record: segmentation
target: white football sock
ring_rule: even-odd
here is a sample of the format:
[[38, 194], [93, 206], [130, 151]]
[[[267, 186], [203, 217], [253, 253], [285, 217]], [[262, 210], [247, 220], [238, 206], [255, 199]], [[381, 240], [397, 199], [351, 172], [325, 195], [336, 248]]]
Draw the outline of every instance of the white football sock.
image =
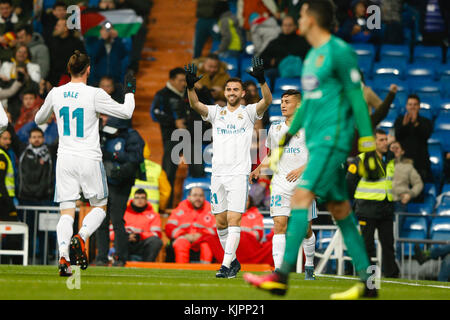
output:
[[272, 239], [272, 252], [274, 263], [274, 265], [275, 269], [279, 269], [281, 266], [283, 259], [286, 243], [286, 234], [275, 234]]
[[64, 214], [60, 218], [56, 228], [57, 234], [57, 238], [60, 258], [64, 257], [68, 261], [70, 261], [69, 254], [69, 247], [72, 235], [73, 235], [73, 227], [74, 219], [70, 215]]
[[231, 262], [235, 259], [236, 255], [236, 251], [239, 245], [241, 228], [237, 226], [231, 226], [233, 227], [228, 227], [228, 236], [226, 242], [225, 248], [225, 252], [222, 264], [223, 265], [228, 268], [230, 267]]
[[313, 232], [311, 237], [307, 239], [304, 239], [303, 244], [303, 246], [305, 254], [306, 261], [305, 262], [305, 266], [311, 267], [314, 266], [315, 245], [316, 239], [314, 232]]
[[106, 215], [105, 211], [101, 208], [97, 207], [93, 209], [87, 214], [83, 220], [83, 224], [78, 233], [82, 238], [85, 241], [96, 231], [103, 221]]
[[228, 228], [226, 228], [221, 230], [217, 229], [218, 236], [222, 247], [225, 252], [226, 243], [228, 235]]

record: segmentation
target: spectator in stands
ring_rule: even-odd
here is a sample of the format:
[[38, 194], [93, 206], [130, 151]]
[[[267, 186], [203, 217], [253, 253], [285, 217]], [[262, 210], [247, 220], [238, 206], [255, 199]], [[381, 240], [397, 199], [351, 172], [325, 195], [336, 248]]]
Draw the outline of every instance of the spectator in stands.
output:
[[48, 45], [50, 54], [51, 64], [48, 80], [52, 86], [58, 86], [66, 83], [70, 81], [67, 69], [67, 62], [75, 50], [78, 50], [82, 53], [86, 53], [84, 43], [79, 38], [75, 36], [73, 30], [69, 30], [66, 23], [66, 19], [59, 19], [54, 27], [53, 34], [49, 41]]
[[[164, 153], [163, 152], [162, 167], [166, 174], [173, 191], [174, 187], [178, 163], [172, 160], [172, 150], [178, 142], [171, 139], [172, 133], [177, 129], [185, 129], [185, 120], [179, 112], [179, 105], [185, 101], [186, 81], [185, 72], [183, 68], [177, 67], [169, 71], [169, 79], [165, 87], [156, 93], [153, 100], [150, 111], [152, 117], [154, 121], [159, 122], [162, 137]], [[170, 207], [172, 204], [173, 193], [169, 202]]]
[[280, 13], [276, 1], [272, 0], [238, 0], [237, 3], [238, 13], [237, 11], [237, 16], [241, 26], [244, 30], [249, 31], [250, 29], [250, 25], [249, 21], [252, 14], [255, 13], [261, 16], [274, 16], [278, 21], [280, 18]]
[[216, 6], [216, 14], [219, 18], [218, 22], [220, 37], [221, 38], [218, 50], [215, 53], [219, 54], [222, 57], [229, 57], [227, 56], [239, 57], [240, 53], [244, 50], [245, 45], [245, 41], [243, 31], [240, 27], [237, 19], [235, 15], [230, 11], [229, 6], [227, 1], [219, 1]]
[[26, 80], [29, 79], [37, 83], [38, 85], [41, 79], [41, 72], [40, 67], [38, 64], [31, 62], [31, 54], [30, 50], [27, 46], [22, 44], [18, 44], [15, 49], [14, 56], [10, 61], [6, 61], [1, 65], [0, 72], [0, 76], [4, 81], [17, 78], [17, 70], [23, 67]]
[[200, 263], [211, 263], [213, 256], [210, 248], [207, 242], [203, 241], [204, 236], [211, 236], [216, 234], [215, 219], [211, 212], [210, 202], [206, 201], [203, 189], [199, 187], [192, 187], [189, 192], [188, 198], [184, 200], [174, 209], [169, 217], [165, 228], [166, 234], [172, 241], [172, 246], [175, 252], [175, 263], [188, 263], [190, 259], [190, 250], [196, 251], [200, 251]]
[[[9, 87], [0, 88], [0, 100], [7, 99], [15, 95], [22, 87], [25, 81], [25, 75], [20, 68], [17, 73], [17, 79], [15, 79]], [[3, 83], [5, 86], [7, 85]]]
[[112, 97], [115, 101], [119, 103], [123, 103], [124, 99], [124, 94], [122, 85], [119, 83], [114, 83], [114, 79], [109, 76], [102, 76], [99, 83], [99, 88], [101, 88]]
[[38, 64], [40, 68], [41, 78], [45, 79], [47, 76], [50, 69], [50, 57], [48, 48], [45, 43], [43, 37], [37, 32], [33, 32], [33, 29], [31, 25], [25, 25], [18, 28], [17, 32], [17, 36], [18, 44], [25, 45], [27, 46], [30, 52], [31, 56], [31, 62]]
[[409, 202], [419, 202], [416, 198], [421, 194], [424, 185], [420, 176], [414, 168], [412, 160], [404, 157], [405, 153], [401, 145], [397, 140], [390, 145], [390, 150], [394, 153], [395, 157], [394, 164], [395, 162], [395, 169], [392, 187], [393, 195], [393, 199], [396, 204], [396, 211], [408, 212], [406, 209]]
[[213, 26], [217, 23], [216, 8], [217, 3], [222, 0], [197, 0], [196, 13], [197, 20], [195, 28], [193, 54], [193, 59], [200, 57], [202, 53], [203, 48], [207, 40], [210, 38], [217, 41], [218, 36], [213, 30]]
[[442, 260], [440, 268], [440, 271], [438, 276], [437, 281], [446, 282], [450, 281], [450, 244], [442, 245], [435, 245], [431, 246], [431, 249], [423, 251], [418, 244], [414, 244], [414, 258], [418, 261], [420, 265], [431, 259], [437, 259], [441, 258]]
[[122, 83], [125, 72], [122, 67], [122, 62], [128, 53], [123, 43], [122, 38], [118, 37], [118, 33], [112, 24], [108, 29], [104, 24], [100, 30], [100, 37], [98, 38], [89, 37], [86, 42], [90, 48], [90, 55], [92, 62], [90, 77], [90, 82], [97, 84], [102, 76], [109, 76], [113, 78], [115, 83]]
[[54, 160], [56, 156], [56, 145], [49, 146], [44, 143], [44, 132], [39, 128], [35, 128], [30, 131], [28, 144], [20, 155], [18, 170], [18, 198], [21, 204], [32, 205], [48, 205], [52, 204], [52, 200], [54, 193], [54, 181], [55, 177], [54, 166]]
[[135, 180], [136, 174], [143, 160], [143, 150], [145, 143], [139, 133], [132, 128], [129, 120], [124, 120], [113, 117], [108, 117], [106, 124], [103, 128], [101, 134], [101, 145], [108, 187], [108, 205], [105, 219], [97, 230], [96, 235], [98, 251], [97, 259], [98, 263], [104, 263], [108, 261], [107, 257], [109, 248], [109, 222], [111, 219], [115, 235], [114, 245], [117, 255], [113, 265], [116, 266], [124, 266], [128, 258], [128, 236], [125, 230], [123, 217], [126, 209], [129, 195]]
[[414, 166], [420, 175], [424, 183], [432, 181], [431, 167], [428, 150], [428, 141], [433, 129], [432, 122], [428, 119], [419, 115], [420, 105], [420, 98], [415, 94], [410, 94], [407, 99], [405, 115], [400, 115], [396, 120], [394, 124], [395, 134], [396, 140], [400, 142], [405, 152], [405, 157], [412, 159], [414, 163]]
[[165, 172], [159, 164], [150, 160], [150, 148], [147, 142], [144, 148], [143, 154], [145, 166], [146, 180], [136, 179], [130, 194], [130, 200], [133, 196], [135, 191], [139, 189], [144, 190], [146, 193], [148, 202], [150, 202], [155, 212], [164, 213], [169, 201], [172, 190], [172, 188]]
[[16, 132], [22, 128], [26, 124], [32, 121], [34, 121], [34, 117], [37, 112], [43, 103], [43, 100], [33, 91], [26, 91], [23, 95], [23, 104], [20, 111], [20, 115], [15, 124], [14, 128]]
[[285, 58], [293, 59], [300, 58], [301, 62], [297, 62], [295, 73], [288, 76], [300, 76], [301, 68], [301, 64], [304, 59], [310, 47], [310, 46], [305, 39], [297, 34], [297, 25], [295, 20], [290, 16], [286, 16], [282, 21], [281, 29], [282, 31], [277, 38], [270, 42], [260, 56], [264, 61], [264, 66], [267, 75], [273, 84], [276, 77], [285, 76], [286, 69], [292, 70], [293, 66], [291, 61], [287, 66], [282, 65], [283, 70], [280, 70], [280, 65]]
[[67, 15], [67, 4], [63, 1], [56, 1], [51, 8], [47, 9], [47, 11], [42, 13], [41, 17], [41, 21], [43, 29], [42, 34], [45, 41], [48, 46], [53, 34], [54, 29], [59, 19], [66, 19]]
[[268, 17], [264, 16], [260, 16], [255, 13], [250, 16], [250, 34], [251, 40], [254, 46], [254, 56], [260, 56], [270, 42], [278, 37], [281, 32], [281, 29], [277, 21], [274, 17], [270, 16]]
[[33, 120], [25, 124], [17, 131], [17, 135], [20, 141], [24, 143], [28, 142], [28, 138], [31, 131], [35, 128], [40, 128], [44, 133], [44, 144], [51, 145], [58, 142], [58, 130], [54, 115], [52, 115], [46, 123], [38, 126]]
[[394, 207], [392, 193], [392, 180], [395, 170], [394, 161], [386, 158], [385, 155], [388, 151], [387, 134], [383, 130], [377, 129], [375, 135], [376, 152], [379, 162], [377, 165], [383, 174], [382, 178], [375, 181], [361, 177], [358, 169], [360, 162], [365, 160], [366, 153], [360, 154], [355, 160], [350, 163], [346, 177], [350, 196], [355, 199], [354, 204], [354, 212], [358, 218], [367, 251], [369, 257], [376, 257], [376, 252], [374, 242], [374, 231], [378, 230], [378, 237], [382, 247], [382, 266], [385, 277], [399, 277], [399, 269], [395, 260], [393, 224]]
[[[125, 224], [125, 228], [128, 235], [128, 260], [134, 260], [134, 256], [138, 256], [139, 261], [150, 262], [154, 262], [163, 244], [161, 239], [162, 235], [161, 225], [161, 221], [158, 213], [154, 211], [153, 207], [147, 200], [146, 192], [142, 189], [138, 189], [134, 194], [133, 200], [130, 200], [126, 209], [124, 216]], [[111, 240], [114, 241], [114, 231], [112, 231], [110, 235]]]
[[13, 55], [13, 50], [16, 44], [16, 33], [17, 29], [20, 25], [21, 21], [13, 9], [12, 2], [11, 0], [0, 0], [0, 59], [2, 61], [6, 61], [10, 60]]
[[390, 1], [381, 1], [381, 13], [383, 33], [383, 43], [388, 44], [403, 44], [403, 33], [402, 16], [402, 12], [403, 0], [392, 0]]
[[116, 9], [116, 6], [114, 0], [100, 0], [98, 4], [98, 8], [102, 10], [112, 10]]
[[213, 98], [217, 104], [221, 105], [225, 105], [224, 88], [226, 82], [230, 77], [227, 71], [227, 64], [221, 61], [219, 57], [215, 54], [210, 54], [206, 57], [203, 57], [193, 60], [193, 62], [198, 68], [199, 74], [203, 74], [203, 76], [196, 84], [196, 88], [201, 90], [204, 86], [209, 89]]

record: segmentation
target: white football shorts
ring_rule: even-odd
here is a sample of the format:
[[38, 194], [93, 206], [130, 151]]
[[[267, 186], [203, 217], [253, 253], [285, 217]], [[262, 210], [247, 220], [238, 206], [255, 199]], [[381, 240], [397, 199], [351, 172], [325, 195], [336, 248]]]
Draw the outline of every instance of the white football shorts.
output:
[[213, 176], [211, 178], [211, 212], [214, 214], [218, 214], [227, 211], [232, 211], [240, 213], [244, 213], [246, 210], [249, 188], [248, 175], [220, 176]]
[[[275, 184], [272, 184], [271, 187], [270, 213], [271, 217], [282, 216], [290, 216], [291, 208], [291, 199], [293, 194], [295, 190], [293, 191], [287, 191], [280, 187]], [[316, 203], [314, 200], [308, 211], [308, 221], [317, 218], [317, 210]]]
[[80, 193], [83, 192], [84, 198], [94, 201], [104, 199], [108, 197], [108, 189], [106, 175], [102, 161], [95, 160], [69, 155], [58, 155], [56, 166], [56, 181], [54, 201], [59, 203], [61, 202], [72, 201], [80, 199]]

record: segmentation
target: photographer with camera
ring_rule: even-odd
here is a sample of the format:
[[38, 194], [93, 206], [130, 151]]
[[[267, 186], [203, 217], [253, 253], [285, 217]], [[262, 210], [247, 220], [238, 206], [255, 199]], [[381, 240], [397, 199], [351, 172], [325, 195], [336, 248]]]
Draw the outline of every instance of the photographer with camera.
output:
[[115, 266], [124, 266], [128, 257], [128, 235], [125, 229], [124, 214], [127, 206], [128, 198], [135, 180], [140, 164], [143, 160], [143, 150], [145, 143], [137, 131], [131, 128], [131, 124], [130, 120], [124, 120], [108, 116], [105, 127], [103, 126], [101, 134], [101, 144], [108, 188], [109, 192], [106, 216], [96, 233], [98, 250], [98, 254], [96, 258], [96, 265], [106, 265], [108, 261], [107, 257], [109, 248], [109, 223], [112, 222], [115, 235], [114, 244], [117, 256], [113, 264]]

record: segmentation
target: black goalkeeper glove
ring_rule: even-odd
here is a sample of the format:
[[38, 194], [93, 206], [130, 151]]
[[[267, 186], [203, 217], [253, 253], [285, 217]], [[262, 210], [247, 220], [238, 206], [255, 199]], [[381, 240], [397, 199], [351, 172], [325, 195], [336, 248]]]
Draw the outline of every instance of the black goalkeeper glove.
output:
[[188, 89], [193, 89], [196, 82], [200, 80], [203, 76], [204, 75], [200, 75], [199, 77], [196, 76], [197, 72], [197, 66], [194, 64], [189, 64], [185, 66], [184, 69], [186, 73], [186, 80]]
[[131, 71], [130, 71], [125, 75], [124, 82], [124, 87], [125, 94], [129, 93], [133, 93], [133, 95], [136, 91], [136, 79]]
[[253, 57], [252, 60], [252, 71], [248, 72], [247, 73], [257, 79], [258, 83], [262, 85], [266, 82], [264, 74], [263, 59], [257, 57]]

